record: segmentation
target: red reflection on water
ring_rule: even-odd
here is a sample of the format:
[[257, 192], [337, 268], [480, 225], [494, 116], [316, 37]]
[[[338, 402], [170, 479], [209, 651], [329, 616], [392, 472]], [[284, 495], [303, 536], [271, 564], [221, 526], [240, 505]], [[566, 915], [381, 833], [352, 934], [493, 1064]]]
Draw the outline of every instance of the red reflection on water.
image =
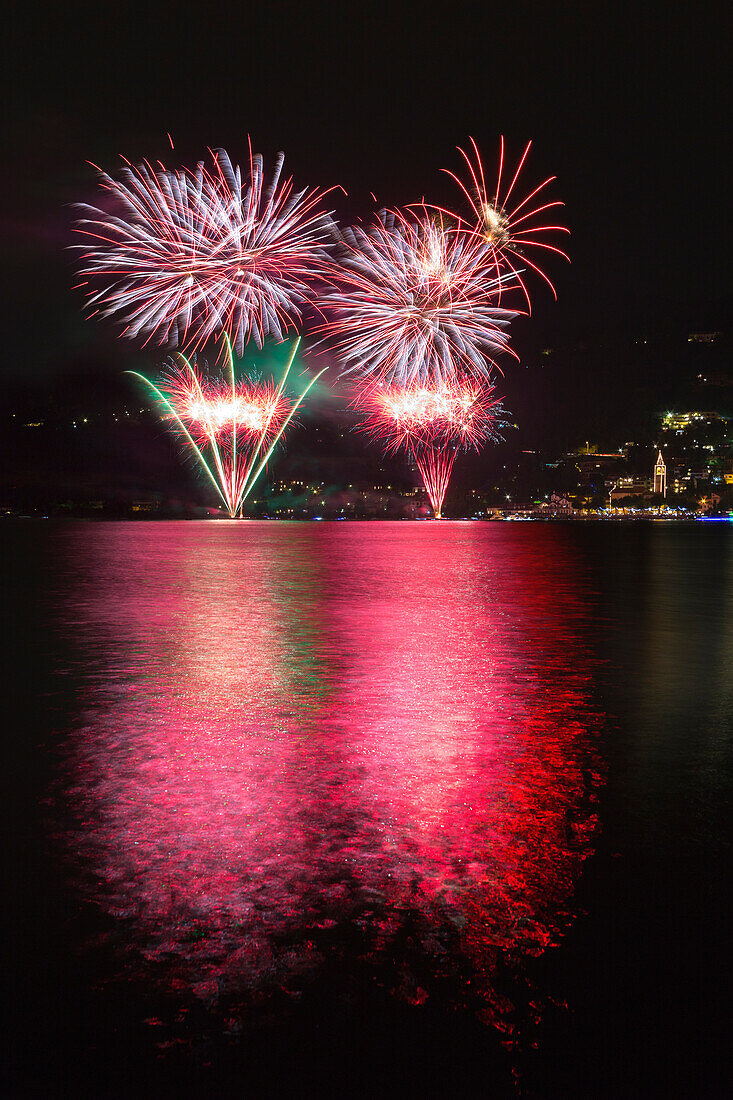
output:
[[588, 852], [595, 819], [590, 803], [597, 778], [588, 736], [588, 660], [577, 632], [584, 615], [576, 566], [561, 540], [548, 531], [541, 540], [469, 524], [448, 528], [396, 528], [393, 538], [373, 526], [349, 553], [351, 567], [370, 581], [331, 609], [340, 629], [339, 648], [354, 655], [338, 696], [340, 722], [352, 732], [351, 747], [366, 762], [362, 797], [375, 806], [384, 844], [393, 854], [394, 875], [406, 886], [401, 902], [431, 914], [434, 922], [448, 919], [462, 932], [452, 947], [472, 961], [479, 979], [482, 1015], [498, 1024], [509, 1004], [492, 983], [498, 961], [504, 968], [556, 941], [567, 920], [566, 906], [580, 861]]
[[567, 921], [573, 882], [592, 835], [593, 752], [590, 743], [582, 576], [560, 534], [475, 525], [348, 524], [320, 525], [216, 524], [99, 525], [70, 532], [65, 628], [78, 631], [81, 717], [68, 767], [69, 798], [80, 820], [70, 839], [77, 867], [88, 872], [85, 889], [123, 923], [130, 959], [141, 958], [159, 981], [190, 986], [210, 1003], [234, 995], [253, 998], [272, 988], [294, 992], [333, 964], [363, 976], [365, 966], [397, 994], [419, 1003], [432, 994], [471, 1001], [486, 1018], [501, 1023], [510, 1005], [495, 975], [555, 941]]

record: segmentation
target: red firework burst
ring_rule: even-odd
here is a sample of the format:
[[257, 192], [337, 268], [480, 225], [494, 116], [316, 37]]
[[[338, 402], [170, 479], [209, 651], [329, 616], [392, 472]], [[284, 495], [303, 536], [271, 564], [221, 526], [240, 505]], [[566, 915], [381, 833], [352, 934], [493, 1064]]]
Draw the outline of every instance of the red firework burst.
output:
[[502, 410], [501, 401], [495, 397], [493, 386], [474, 382], [458, 382], [452, 385], [396, 387], [366, 390], [357, 400], [358, 406], [367, 410], [368, 416], [362, 427], [382, 442], [388, 454], [404, 449], [414, 458], [423, 479], [436, 519], [441, 519], [442, 506], [457, 453], [460, 449], [478, 448], [484, 442], [498, 438], [497, 421]]
[[564, 205], [560, 200], [545, 201], [544, 190], [557, 178], [551, 175], [521, 199], [517, 193], [517, 185], [532, 144], [528, 143], [513, 174], [505, 165], [505, 142], [501, 136], [497, 182], [493, 189], [487, 186], [485, 171], [476, 142], [470, 137], [471, 151], [459, 150], [468, 168], [469, 180], [467, 185], [452, 171], [443, 169], [457, 184], [469, 203], [472, 211], [473, 231], [492, 248], [497, 277], [509, 273], [522, 288], [531, 313], [531, 302], [522, 270], [530, 267], [549, 285], [556, 299], [556, 290], [539, 263], [534, 251], [553, 252], [569, 260], [566, 253], [545, 239], [547, 234], [570, 233], [566, 226], [551, 224], [555, 219], [547, 212]]

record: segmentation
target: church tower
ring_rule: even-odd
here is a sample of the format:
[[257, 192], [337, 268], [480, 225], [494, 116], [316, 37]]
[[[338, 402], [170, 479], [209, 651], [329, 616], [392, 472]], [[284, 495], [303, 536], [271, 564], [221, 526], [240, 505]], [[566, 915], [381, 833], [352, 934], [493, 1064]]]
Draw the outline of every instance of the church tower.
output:
[[661, 494], [666, 497], [667, 480], [666, 477], [666, 466], [660, 448], [655, 464], [654, 469], [653, 492], [656, 494]]

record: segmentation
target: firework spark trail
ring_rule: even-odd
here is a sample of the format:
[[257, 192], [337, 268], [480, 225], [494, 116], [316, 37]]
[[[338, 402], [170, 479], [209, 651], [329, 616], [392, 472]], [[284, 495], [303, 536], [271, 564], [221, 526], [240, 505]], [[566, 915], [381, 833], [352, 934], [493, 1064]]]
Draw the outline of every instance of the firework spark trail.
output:
[[356, 227], [343, 231], [339, 258], [330, 265], [336, 289], [324, 297], [324, 304], [331, 307], [331, 317], [322, 330], [335, 336], [335, 349], [346, 363], [346, 370], [381, 385], [449, 384], [462, 377], [486, 379], [490, 374], [496, 354], [509, 350], [504, 328], [517, 313], [495, 305], [502, 284], [511, 277], [496, 271], [493, 246], [476, 233], [449, 224], [423, 207], [419, 213], [382, 212], [368, 228]]
[[212, 152], [212, 167], [199, 163], [195, 171], [126, 163], [118, 180], [100, 170], [101, 185], [124, 210], [122, 218], [89, 205], [78, 205], [85, 214], [76, 227], [90, 242], [78, 248], [91, 308], [103, 317], [114, 316], [125, 325], [123, 335], [163, 345], [196, 349], [223, 330], [240, 356], [250, 336], [261, 349], [266, 335], [281, 340], [300, 322], [302, 306], [315, 297], [314, 282], [321, 276], [334, 233], [332, 217], [320, 207], [327, 191], [293, 189], [292, 179], [281, 179], [284, 156], [279, 153], [270, 183], [265, 181], [262, 157], [251, 153], [246, 178], [223, 149]]
[[184, 356], [180, 354], [180, 364], [172, 364], [164, 376], [164, 383], [168, 398], [186, 424], [189, 432], [200, 447], [210, 447], [220, 479], [227, 484], [231, 504], [238, 498], [247, 472], [248, 460], [260, 437], [264, 443], [281, 428], [289, 407], [272, 381], [253, 382], [246, 378], [238, 384], [234, 378], [233, 357], [228, 349], [230, 385], [211, 383], [199, 374], [195, 366]]
[[357, 399], [357, 405], [368, 413], [363, 427], [382, 442], [386, 451], [393, 453], [404, 448], [414, 459], [422, 477], [436, 519], [441, 519], [443, 502], [457, 454], [460, 449], [477, 448], [489, 439], [499, 439], [497, 419], [502, 411], [501, 401], [494, 397], [493, 385], [462, 382], [453, 385], [398, 387], [364, 390]]
[[[532, 144], [528, 143], [513, 174], [510, 170], [505, 173], [505, 145], [503, 135], [500, 140], [500, 153], [496, 186], [492, 191], [487, 187], [485, 171], [476, 142], [470, 137], [471, 152], [458, 148], [467, 166], [469, 179], [467, 185], [451, 170], [443, 169], [455, 182], [470, 205], [472, 216], [470, 225], [478, 237], [489, 245], [493, 253], [494, 268], [497, 278], [507, 274], [521, 287], [531, 314], [531, 302], [524, 275], [527, 268], [539, 275], [549, 286], [557, 299], [555, 288], [533, 252], [538, 249], [557, 254], [568, 260], [567, 253], [545, 239], [547, 234], [569, 233], [567, 227], [557, 224], [547, 224], [548, 212], [564, 205], [560, 200], [545, 201], [544, 191], [557, 177], [548, 177], [521, 200], [514, 193]], [[436, 206], [441, 215], [448, 213]]]
[[455, 460], [457, 452], [429, 447], [417, 448], [412, 444], [412, 452], [421, 475], [433, 509], [434, 518], [438, 520], [442, 518], [442, 507]]
[[165, 416], [182, 435], [216, 489], [231, 519], [241, 515], [244, 503], [295, 413], [325, 368], [313, 377], [294, 403], [285, 396], [285, 387], [301, 338], [296, 339], [279, 385], [271, 381], [236, 380], [232, 346], [225, 336], [229, 373], [229, 383], [216, 383], [209, 380], [196, 362], [179, 353], [179, 362], [170, 364], [158, 386], [136, 371], [128, 372], [145, 381], [165, 410]]

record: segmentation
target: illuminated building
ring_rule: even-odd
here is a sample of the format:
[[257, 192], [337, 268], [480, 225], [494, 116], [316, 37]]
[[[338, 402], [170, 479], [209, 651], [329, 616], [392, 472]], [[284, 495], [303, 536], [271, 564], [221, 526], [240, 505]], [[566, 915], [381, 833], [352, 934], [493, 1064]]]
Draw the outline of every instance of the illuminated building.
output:
[[571, 516], [574, 511], [574, 507], [572, 503], [568, 498], [553, 492], [548, 504], [542, 506], [542, 510], [546, 510], [556, 515]]
[[609, 489], [609, 506], [613, 506], [615, 502], [627, 499], [633, 497], [644, 497], [648, 496], [649, 490], [649, 484], [648, 480], [640, 481], [630, 476], [618, 478], [615, 482], [611, 482], [611, 486]]
[[714, 331], [712, 332], [704, 332], [690, 333], [688, 336], [688, 343], [709, 344], [714, 344], [721, 336], [721, 331]]
[[666, 497], [666, 490], [667, 486], [666, 479], [666, 466], [660, 449], [656, 461], [654, 468], [653, 492], [656, 494], [661, 494]]
[[683, 431], [691, 427], [726, 419], [716, 412], [691, 411], [682, 413], [674, 413], [670, 412], [665, 414], [662, 419], [662, 430]]

